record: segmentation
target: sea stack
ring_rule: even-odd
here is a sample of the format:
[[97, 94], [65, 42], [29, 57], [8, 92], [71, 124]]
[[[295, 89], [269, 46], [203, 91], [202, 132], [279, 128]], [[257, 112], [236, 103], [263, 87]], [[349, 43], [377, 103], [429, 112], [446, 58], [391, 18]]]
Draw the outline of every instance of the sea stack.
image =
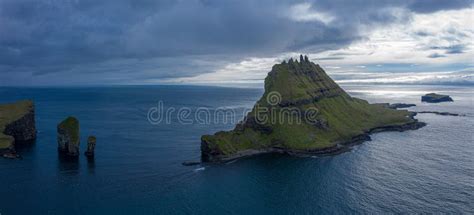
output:
[[15, 158], [20, 156], [16, 154], [15, 148], [15, 144], [20, 143], [28, 143], [34, 141], [36, 138], [35, 115], [34, 103], [30, 100], [25, 100], [13, 103], [5, 104], [0, 105], [0, 155], [7, 158]]
[[349, 146], [370, 140], [370, 133], [385, 131], [402, 131], [412, 129], [418, 129], [426, 124], [413, 118], [415, 113], [404, 110], [391, 109], [383, 105], [371, 104], [364, 100], [353, 97], [348, 94], [332, 80], [320, 66], [312, 62], [305, 56], [300, 58], [299, 62], [293, 59], [274, 65], [265, 80], [265, 91], [262, 97], [244, 119], [231, 131], [221, 131], [211, 135], [205, 135], [201, 137], [201, 145], [202, 161], [207, 162], [220, 162], [262, 153], [283, 153], [294, 155], [332, 154], [347, 151]]
[[80, 143], [79, 132], [79, 121], [74, 117], [70, 116], [61, 122], [57, 127], [57, 131], [58, 151], [72, 157], [77, 157], [79, 154], [79, 147]]
[[94, 136], [89, 136], [87, 140], [87, 152], [86, 150], [85, 155], [88, 157], [92, 157], [94, 156], [94, 152], [96, 143], [96, 137]]
[[446, 95], [438, 94], [434, 93], [430, 93], [423, 96], [422, 95], [421, 101], [423, 102], [432, 103], [449, 102], [453, 102], [453, 100], [450, 96]]

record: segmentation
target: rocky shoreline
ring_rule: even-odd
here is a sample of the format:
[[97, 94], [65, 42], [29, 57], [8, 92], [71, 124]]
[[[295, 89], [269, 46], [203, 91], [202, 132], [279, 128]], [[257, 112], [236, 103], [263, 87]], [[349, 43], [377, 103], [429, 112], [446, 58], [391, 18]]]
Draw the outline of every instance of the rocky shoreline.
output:
[[466, 116], [465, 114], [461, 114], [446, 112], [430, 111], [417, 111], [416, 113], [422, 114], [426, 114], [426, 113], [439, 115], [446, 116]]
[[324, 156], [335, 155], [350, 151], [352, 146], [358, 145], [364, 143], [362, 142], [371, 141], [370, 135], [376, 133], [392, 131], [396, 131], [401, 132], [409, 130], [416, 130], [425, 126], [426, 126], [426, 123], [420, 122], [414, 118], [415, 113], [410, 116], [416, 121], [400, 125], [385, 126], [377, 127], [371, 129], [362, 134], [355, 136], [350, 140], [345, 142], [341, 142], [334, 145], [330, 147], [313, 150], [297, 150], [278, 147], [272, 147], [258, 150], [254, 149], [244, 150], [234, 154], [227, 156], [219, 154], [213, 155], [206, 153], [206, 143], [202, 142], [201, 144], [202, 158], [202, 162], [213, 163], [223, 163], [238, 159], [264, 154], [269, 154], [273, 153], [282, 154], [287, 154], [293, 156], [298, 156], [305, 157], [317, 155], [320, 156]]

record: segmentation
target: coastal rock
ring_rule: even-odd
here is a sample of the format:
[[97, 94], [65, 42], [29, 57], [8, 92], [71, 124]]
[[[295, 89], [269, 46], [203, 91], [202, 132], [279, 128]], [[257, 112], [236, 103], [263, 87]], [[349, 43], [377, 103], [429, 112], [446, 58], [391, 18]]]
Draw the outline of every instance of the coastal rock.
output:
[[465, 116], [464, 114], [460, 114], [447, 112], [429, 111], [419, 111], [415, 113], [425, 114], [424, 113], [436, 114], [437, 115], [448, 116]]
[[94, 152], [96, 144], [96, 137], [94, 136], [89, 136], [87, 140], [87, 151], [85, 153], [86, 156], [90, 157], [94, 156]]
[[192, 166], [199, 165], [202, 163], [199, 161], [186, 161], [181, 164], [184, 166]]
[[19, 157], [15, 150], [15, 144], [20, 143], [28, 143], [34, 141], [36, 138], [35, 116], [34, 105], [31, 100], [27, 100], [23, 101], [19, 101], [14, 103], [0, 105], [0, 153], [4, 157], [11, 158], [15, 158]]
[[4, 153], [3, 152], [3, 157], [9, 159], [19, 159], [20, 157], [19, 153], [18, 155], [17, 152], [13, 149], [11, 150], [9, 150]]
[[394, 109], [403, 108], [407, 108], [412, 107], [417, 105], [415, 104], [399, 103], [392, 103], [394, 104], [390, 104], [389, 107], [389, 108]]
[[74, 117], [70, 116], [61, 122], [57, 127], [57, 134], [58, 148], [59, 152], [64, 153], [69, 156], [75, 157], [79, 155], [79, 147], [80, 143], [79, 132], [79, 121]]
[[383, 107], [392, 109], [405, 108], [416, 106], [416, 104], [400, 103], [392, 103], [394, 104], [386, 103], [375, 103], [375, 105], [378, 105]]
[[422, 95], [421, 101], [424, 102], [432, 103], [449, 102], [453, 102], [453, 100], [450, 96], [446, 95], [438, 94], [434, 93], [430, 93], [423, 96]]
[[265, 80], [265, 92], [241, 123], [237, 124], [234, 130], [217, 132], [213, 135], [202, 135], [201, 140], [201, 158], [203, 162], [220, 162], [263, 153], [284, 153], [293, 155], [335, 154], [347, 151], [350, 146], [370, 140], [370, 133], [386, 131], [401, 131], [417, 129], [426, 125], [414, 118], [415, 113], [404, 110], [397, 110], [393, 108], [412, 106], [411, 104], [382, 105], [378, 104], [370, 104], [364, 100], [352, 97], [341, 88], [331, 79], [319, 65], [309, 61], [307, 57], [300, 57], [300, 62], [292, 59], [283, 63], [274, 65]]

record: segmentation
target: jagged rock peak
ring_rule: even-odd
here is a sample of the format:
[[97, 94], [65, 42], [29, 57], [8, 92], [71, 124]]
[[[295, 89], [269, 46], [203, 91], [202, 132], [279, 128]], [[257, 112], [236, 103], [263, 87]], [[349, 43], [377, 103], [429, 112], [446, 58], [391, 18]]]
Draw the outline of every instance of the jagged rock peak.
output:
[[300, 55], [302, 62], [295, 62], [291, 57], [287, 63], [283, 62], [283, 63], [274, 65], [265, 80], [265, 94], [272, 92], [278, 92], [283, 102], [282, 105], [294, 103], [297, 104], [312, 101], [324, 97], [330, 97], [339, 95], [350, 96], [332, 80], [320, 66], [310, 61], [307, 56]]
[[297, 59], [293, 59], [292, 56], [289, 60], [288, 58], [288, 62], [285, 60], [283, 60], [281, 64], [305, 64], [310, 63], [310, 61], [307, 55], [302, 55], [301, 53], [299, 57], [300, 60], [298, 61]]

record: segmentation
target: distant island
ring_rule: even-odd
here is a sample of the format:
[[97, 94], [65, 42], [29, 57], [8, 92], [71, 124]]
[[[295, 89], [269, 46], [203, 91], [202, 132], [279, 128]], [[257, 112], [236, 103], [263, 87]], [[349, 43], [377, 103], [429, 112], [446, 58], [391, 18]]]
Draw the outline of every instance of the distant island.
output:
[[364, 100], [352, 97], [333, 81], [319, 65], [309, 61], [307, 57], [300, 56], [300, 61], [291, 59], [287, 62], [274, 65], [265, 80], [265, 91], [262, 97], [244, 119], [231, 131], [221, 131], [211, 135], [202, 135], [201, 142], [202, 162], [219, 162], [262, 153], [285, 153], [293, 155], [306, 155], [338, 153], [347, 150], [349, 146], [370, 140], [369, 134], [384, 131], [401, 131], [417, 129], [427, 124], [414, 119], [415, 113], [404, 110], [398, 110], [379, 104], [370, 104]]
[[432, 103], [449, 102], [453, 102], [453, 100], [450, 96], [446, 95], [438, 94], [434, 93], [430, 93], [423, 96], [422, 95], [421, 101], [424, 102]]
[[15, 151], [15, 143], [26, 142], [33, 141], [36, 137], [35, 117], [34, 106], [33, 102], [29, 100], [24, 100], [13, 103], [0, 105], [0, 155], [9, 158], [14, 158], [18, 156]]

